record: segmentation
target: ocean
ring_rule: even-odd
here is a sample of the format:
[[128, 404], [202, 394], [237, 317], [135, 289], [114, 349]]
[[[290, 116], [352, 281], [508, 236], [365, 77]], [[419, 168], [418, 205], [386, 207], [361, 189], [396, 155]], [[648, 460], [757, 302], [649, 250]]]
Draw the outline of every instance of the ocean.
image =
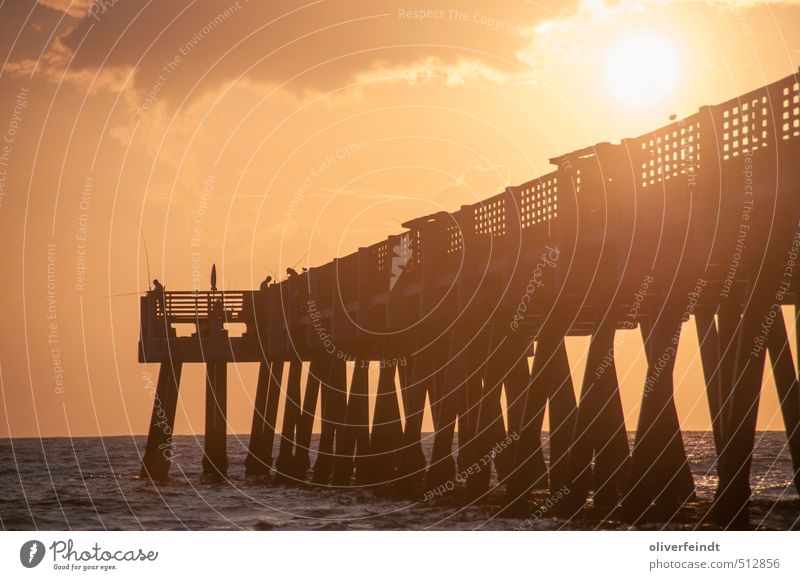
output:
[[[401, 530], [625, 529], [631, 526], [623, 522], [580, 520], [565, 521], [547, 517], [546, 510], [526, 520], [498, 516], [497, 493], [476, 504], [451, 499], [426, 502], [402, 497], [383, 487], [322, 488], [311, 484], [287, 486], [267, 484], [264, 479], [244, 477], [244, 464], [249, 436], [228, 435], [229, 467], [228, 481], [216, 481], [201, 474], [202, 438], [177, 435], [170, 481], [157, 485], [138, 477], [145, 436], [88, 438], [0, 439], [0, 526], [7, 530]], [[761, 432], [757, 433], [751, 480], [754, 496], [750, 520], [757, 529], [799, 529], [800, 502], [791, 482], [792, 466], [783, 432]], [[697, 490], [697, 499], [668, 522], [641, 524], [638, 529], [697, 529], [700, 515], [710, 503], [716, 483], [713, 440], [710, 432], [685, 432], [684, 439]], [[423, 445], [429, 458], [433, 439], [432, 434], [425, 434]]]

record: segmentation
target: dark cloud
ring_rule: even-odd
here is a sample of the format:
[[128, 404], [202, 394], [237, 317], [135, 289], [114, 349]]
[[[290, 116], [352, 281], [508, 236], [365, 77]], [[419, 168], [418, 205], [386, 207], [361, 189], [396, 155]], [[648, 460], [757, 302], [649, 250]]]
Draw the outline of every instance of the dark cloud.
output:
[[0, 3], [0, 57], [2, 63], [32, 59], [36, 59], [51, 46], [54, 38], [60, 33], [64, 33], [76, 24], [77, 20], [61, 11], [40, 3], [35, 0], [14, 0]]
[[[446, 65], [472, 60], [502, 72], [520, 72], [524, 66], [515, 53], [530, 43], [529, 30], [540, 20], [554, 16], [555, 9], [521, 0], [501, 3], [415, 2], [293, 2], [226, 0], [183, 2], [160, 2], [140, 0], [107, 0], [94, 6], [78, 21], [69, 18], [70, 30], [61, 33], [51, 47], [50, 61], [71, 59], [70, 68], [79, 71], [107, 68], [135, 68], [135, 87], [145, 93], [160, 81], [160, 99], [181, 97], [198, 82], [199, 89], [244, 75], [256, 80], [288, 84], [290, 91], [324, 91], [346, 84], [358, 74], [382, 66], [401, 66], [427, 59]], [[36, 9], [35, 18], [45, 29], [59, 12], [42, 6]], [[15, 31], [19, 26], [19, 18], [8, 24], [3, 16], [4, 25]], [[24, 11], [16, 6], [12, 11], [18, 13]]]

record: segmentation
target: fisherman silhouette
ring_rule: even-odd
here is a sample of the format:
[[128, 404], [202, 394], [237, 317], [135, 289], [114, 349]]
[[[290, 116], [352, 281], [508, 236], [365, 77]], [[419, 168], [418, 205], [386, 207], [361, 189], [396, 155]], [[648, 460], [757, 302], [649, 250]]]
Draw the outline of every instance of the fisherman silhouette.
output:
[[293, 268], [290, 267], [286, 269], [287, 276], [290, 278], [293, 277], [298, 276], [298, 275], [297, 271]]
[[161, 314], [165, 313], [164, 312], [164, 305], [165, 293], [164, 286], [160, 283], [158, 279], [153, 279], [153, 288], [150, 292], [154, 298], [156, 307], [156, 311]]
[[261, 291], [265, 291], [268, 287], [272, 280], [272, 277], [268, 275], [261, 283], [260, 285], [260, 289]]

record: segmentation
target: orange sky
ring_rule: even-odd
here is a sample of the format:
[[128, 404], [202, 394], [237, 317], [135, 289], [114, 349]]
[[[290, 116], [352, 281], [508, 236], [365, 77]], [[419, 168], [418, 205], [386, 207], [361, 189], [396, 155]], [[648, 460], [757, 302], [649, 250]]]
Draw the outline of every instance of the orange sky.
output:
[[[670, 114], [683, 116], [796, 71], [800, 61], [800, 2], [650, 0], [606, 2], [453, 1], [276, 3], [251, 1], [157, 2], [130, 0], [93, 5], [89, 0], [17, 0], [0, 4], [0, 134], [0, 269], [5, 275], [0, 346], [0, 437], [144, 433], [150, 416], [149, 375], [154, 381], [158, 368], [136, 363], [138, 308], [136, 296], [117, 296], [147, 289], [143, 239], [147, 243], [151, 274], [173, 289], [206, 288], [211, 262], [216, 262], [223, 288], [255, 288], [265, 275], [296, 264], [315, 265], [398, 232], [402, 221], [439, 209], [452, 210], [549, 171], [548, 158], [601, 141], [617, 141], [665, 124]], [[675, 52], [676, 80], [656, 101], [636, 108], [622, 102], [607, 78], [608, 56], [629, 36], [657, 38]], [[709, 423], [694, 332], [687, 333], [679, 351], [676, 372], [678, 410], [685, 429], [706, 429]], [[634, 429], [646, 370], [638, 331], [619, 334], [619, 372], [628, 426]], [[229, 372], [230, 432], [249, 431], [256, 368], [242, 364]], [[184, 370], [176, 433], [203, 429], [202, 366]], [[773, 385], [766, 381], [759, 428], [782, 428]], [[567, 343], [578, 386], [584, 362], [586, 341], [575, 339]]]

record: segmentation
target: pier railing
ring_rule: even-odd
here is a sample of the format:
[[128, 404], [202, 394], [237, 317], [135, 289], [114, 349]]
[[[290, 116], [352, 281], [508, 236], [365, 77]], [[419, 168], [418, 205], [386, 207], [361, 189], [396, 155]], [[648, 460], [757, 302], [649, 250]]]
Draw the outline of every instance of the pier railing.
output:
[[[166, 318], [175, 323], [192, 323], [198, 320], [216, 316], [233, 323], [252, 321], [252, 311], [248, 311], [247, 306], [253, 303], [253, 297], [258, 292], [246, 291], [164, 291], [163, 296], [163, 308], [157, 308], [157, 316]], [[154, 292], [152, 297], [158, 302], [158, 294]]]

